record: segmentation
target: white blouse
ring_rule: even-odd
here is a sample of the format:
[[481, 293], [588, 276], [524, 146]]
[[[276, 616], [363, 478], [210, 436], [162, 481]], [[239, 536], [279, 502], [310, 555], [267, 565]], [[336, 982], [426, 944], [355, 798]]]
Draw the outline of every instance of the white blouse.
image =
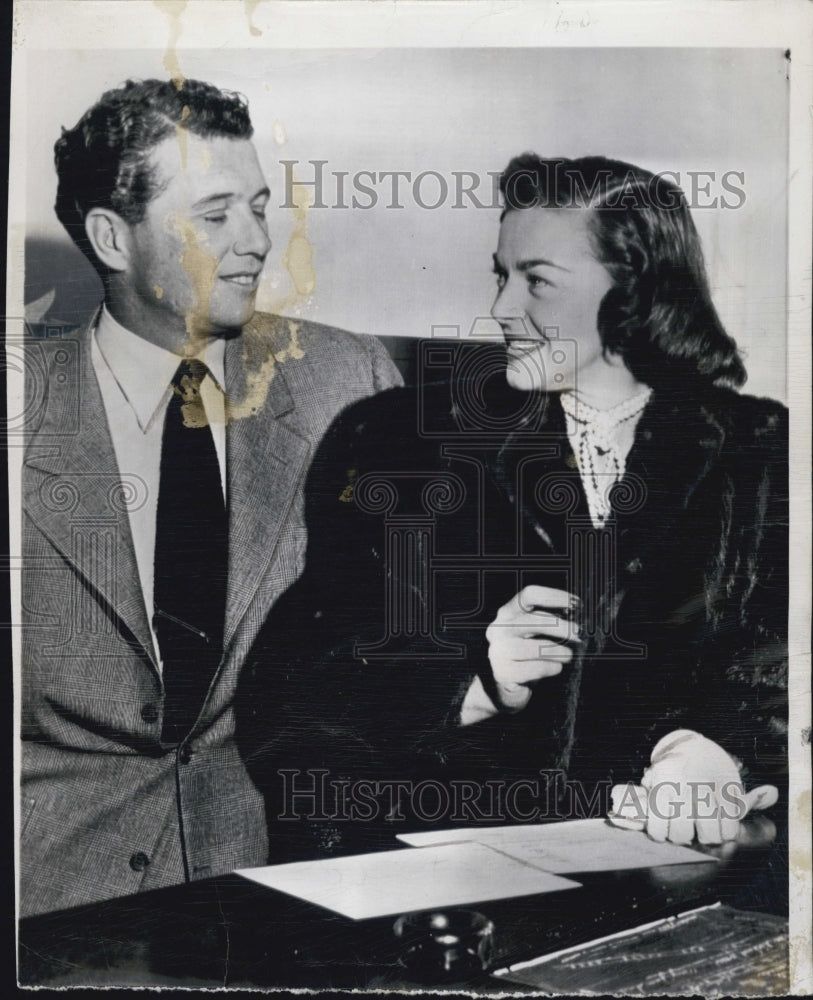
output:
[[635, 427], [650, 398], [652, 390], [645, 386], [639, 393], [608, 410], [600, 410], [583, 401], [575, 391], [561, 392], [560, 397], [566, 420], [567, 435], [574, 453], [586, 495], [591, 520], [595, 528], [602, 528], [612, 512], [609, 496], [612, 489], [624, 475], [626, 460], [633, 443]]

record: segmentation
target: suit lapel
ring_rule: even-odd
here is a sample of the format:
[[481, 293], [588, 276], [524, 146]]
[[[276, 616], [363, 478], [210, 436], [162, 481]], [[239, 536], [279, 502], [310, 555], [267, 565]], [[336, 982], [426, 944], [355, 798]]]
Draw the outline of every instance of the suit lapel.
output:
[[295, 498], [298, 484], [310, 451], [310, 444], [280, 418], [294, 409], [294, 403], [279, 365], [267, 349], [258, 365], [255, 355], [257, 344], [244, 342], [253, 335], [248, 327], [241, 337], [229, 342], [226, 353], [228, 502], [229, 506], [229, 580], [224, 642], [227, 649], [274, 557], [277, 544]]
[[[75, 346], [76, 356], [63, 382], [48, 373], [48, 398], [41, 421], [29, 438], [25, 457], [24, 502], [26, 513], [132, 635], [157, 669], [124, 497], [128, 489], [121, 479], [98, 382], [91, 362], [90, 337], [96, 321], [95, 315], [64, 345], [69, 354]], [[227, 472], [229, 511], [229, 585], [224, 641], [228, 648], [273, 559], [279, 537], [287, 520], [310, 449], [309, 442], [280, 419], [295, 407], [279, 364], [274, 363], [265, 338], [255, 337], [247, 327], [243, 335], [226, 344], [226, 386], [229, 414], [227, 430]], [[66, 434], [66, 412], [76, 414], [76, 427]], [[251, 402], [262, 394], [256, 408]], [[261, 362], [256, 358], [262, 343]]]
[[[103, 401], [91, 360], [90, 337], [96, 321], [95, 315], [77, 332], [75, 341], [64, 343], [64, 353], [76, 355], [73, 364], [60, 363], [60, 372], [48, 371], [47, 382], [48, 397], [42, 420], [28, 439], [25, 462], [24, 510], [98, 596], [101, 604], [120, 620], [156, 667], [126, 505], [129, 484], [122, 482], [108, 425]], [[65, 414], [70, 411], [76, 414], [76, 425], [71, 428]]]

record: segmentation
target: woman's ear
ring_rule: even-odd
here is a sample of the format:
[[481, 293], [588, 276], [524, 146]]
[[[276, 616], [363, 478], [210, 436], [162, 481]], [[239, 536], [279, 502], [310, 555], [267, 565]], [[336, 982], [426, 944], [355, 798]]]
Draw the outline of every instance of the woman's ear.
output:
[[85, 228], [88, 239], [97, 257], [110, 271], [121, 272], [127, 268], [130, 256], [129, 226], [114, 210], [103, 208], [91, 208], [85, 219]]

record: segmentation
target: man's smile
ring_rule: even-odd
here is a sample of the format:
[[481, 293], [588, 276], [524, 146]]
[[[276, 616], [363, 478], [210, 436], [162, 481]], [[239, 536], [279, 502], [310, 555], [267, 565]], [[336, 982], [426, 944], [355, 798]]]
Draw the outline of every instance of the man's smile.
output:
[[259, 272], [243, 272], [227, 275], [222, 275], [220, 279], [230, 283], [249, 288], [257, 285], [259, 278]]

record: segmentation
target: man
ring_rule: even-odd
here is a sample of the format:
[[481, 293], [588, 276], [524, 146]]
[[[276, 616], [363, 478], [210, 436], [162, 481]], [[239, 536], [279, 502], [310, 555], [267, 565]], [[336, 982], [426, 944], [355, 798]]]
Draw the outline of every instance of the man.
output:
[[325, 327], [254, 312], [260, 272], [270, 248], [265, 217], [269, 194], [251, 139], [252, 127], [244, 99], [204, 83], [147, 80], [109, 91], [56, 143], [57, 215], [104, 280], [105, 302], [71, 340], [37, 344], [28, 369], [28, 436], [24, 472], [23, 676], [20, 913], [26, 915], [214, 875], [267, 861], [267, 842], [262, 803], [234, 748], [232, 700], [243, 659], [270, 607], [300, 572], [306, 539], [300, 489], [310, 455], [333, 418], [349, 403], [398, 383], [399, 376], [379, 342]]

